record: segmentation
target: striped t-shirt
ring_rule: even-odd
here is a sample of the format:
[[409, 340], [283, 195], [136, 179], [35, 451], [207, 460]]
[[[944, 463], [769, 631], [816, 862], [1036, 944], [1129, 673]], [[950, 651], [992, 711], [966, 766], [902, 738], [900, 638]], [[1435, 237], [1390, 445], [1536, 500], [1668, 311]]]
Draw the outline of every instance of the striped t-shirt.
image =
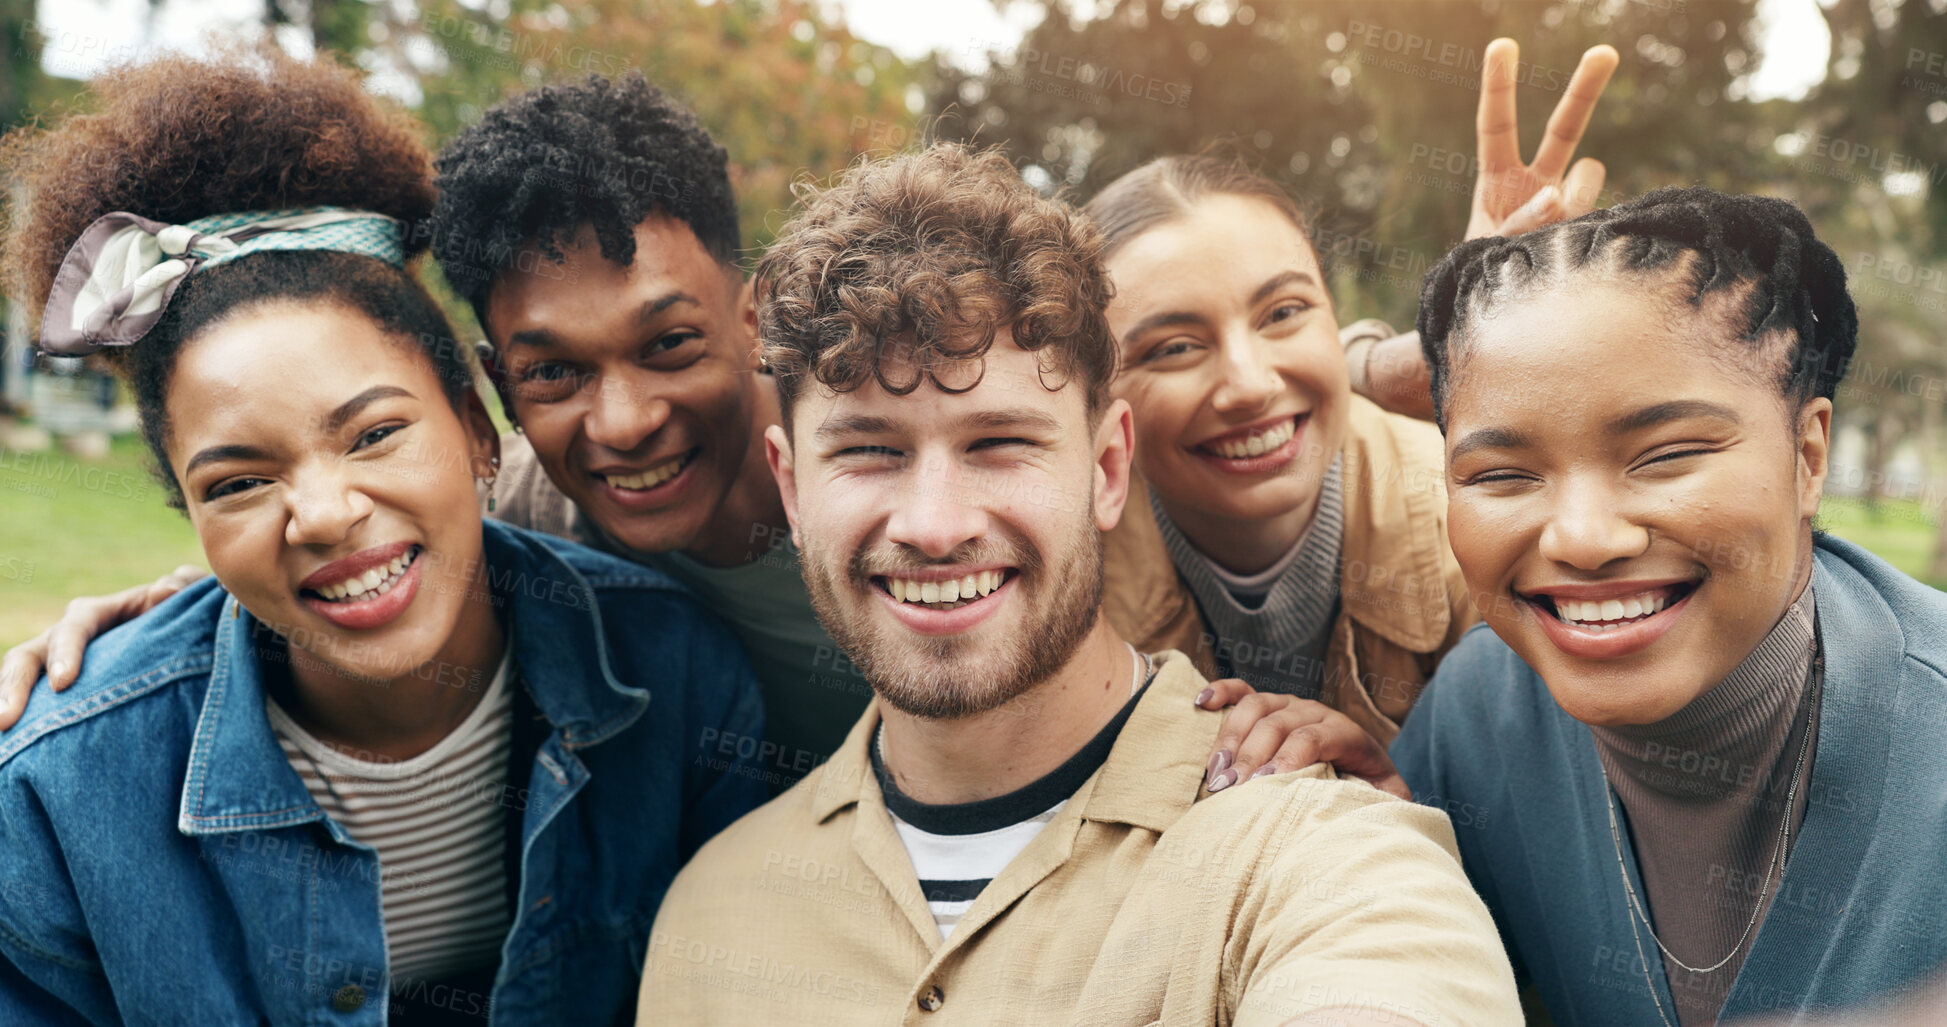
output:
[[355, 840], [376, 850], [390, 973], [395, 980], [437, 979], [493, 963], [510, 928], [503, 852], [506, 806], [503, 802], [511, 743], [512, 713], [509, 651], [479, 704], [453, 731], [428, 751], [406, 760], [360, 759], [320, 741], [298, 726], [274, 701], [267, 700], [269, 718], [285, 755], [319, 806]]
[[1139, 676], [1129, 702], [1090, 741], [1054, 771], [1016, 791], [989, 799], [957, 804], [926, 804], [900, 793], [885, 765], [881, 751], [883, 724], [870, 749], [871, 760], [896, 831], [909, 856], [942, 938], [948, 937], [984, 887], [1021, 853], [1064, 807], [1071, 796], [1104, 764], [1120, 731], [1129, 718], [1154, 672], [1146, 658], [1137, 662]]

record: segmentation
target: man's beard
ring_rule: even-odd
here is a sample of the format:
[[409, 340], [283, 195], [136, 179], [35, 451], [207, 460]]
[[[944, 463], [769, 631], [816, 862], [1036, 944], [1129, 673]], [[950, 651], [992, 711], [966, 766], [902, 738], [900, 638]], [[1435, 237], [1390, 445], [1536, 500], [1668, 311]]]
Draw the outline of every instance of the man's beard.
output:
[[[904, 713], [927, 719], [960, 719], [999, 708], [1052, 677], [1069, 662], [1099, 617], [1103, 585], [1104, 537], [1090, 520], [1083, 519], [1051, 565], [1026, 539], [965, 545], [941, 561], [916, 560], [908, 547], [874, 560], [862, 549], [841, 572], [814, 542], [801, 550], [801, 566], [817, 618], [885, 702]], [[964, 636], [920, 636], [894, 624], [889, 631], [876, 620], [869, 604], [879, 601], [865, 592], [879, 589], [869, 578], [935, 566], [1006, 563], [1018, 572], [1010, 587], [1023, 593], [1004, 600], [1024, 607], [1014, 637], [978, 642]]]

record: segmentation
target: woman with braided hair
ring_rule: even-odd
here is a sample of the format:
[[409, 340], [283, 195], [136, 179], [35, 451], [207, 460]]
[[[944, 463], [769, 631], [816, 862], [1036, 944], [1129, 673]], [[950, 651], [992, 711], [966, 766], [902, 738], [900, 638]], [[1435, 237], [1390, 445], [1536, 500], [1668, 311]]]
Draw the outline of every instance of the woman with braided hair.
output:
[[0, 168], [21, 203], [10, 212], [6, 264], [16, 295], [45, 300], [40, 343], [49, 353], [105, 356], [128, 380], [165, 495], [192, 523], [214, 575], [92, 642], [83, 674], [67, 692], [38, 688], [0, 753], [0, 1019], [9, 1025], [53, 1023], [611, 1023], [628, 1016], [655, 911], [677, 867], [765, 792], [744, 761], [717, 758], [710, 740], [762, 736], [755, 682], [734, 638], [663, 577], [572, 544], [481, 521], [499, 465], [496, 433], [443, 313], [407, 269], [433, 202], [432, 162], [409, 118], [366, 94], [347, 68], [248, 50], [124, 67], [95, 80], [95, 112], [5, 140]]
[[1947, 841], [1947, 599], [1859, 548], [1813, 529], [1828, 466], [1833, 394], [1853, 352], [1858, 325], [1840, 261], [1787, 201], [1673, 188], [1523, 236], [1464, 242], [1427, 276], [1418, 323], [1446, 448], [1450, 542], [1488, 629], [1474, 628], [1448, 656], [1391, 751], [1419, 800], [1476, 811], [1457, 833], [1468, 874], [1496, 915], [1519, 975], [1531, 980], [1558, 1024], [1690, 1024], [1862, 1004], [1909, 987], [1947, 961], [1947, 883], [1939, 869]]

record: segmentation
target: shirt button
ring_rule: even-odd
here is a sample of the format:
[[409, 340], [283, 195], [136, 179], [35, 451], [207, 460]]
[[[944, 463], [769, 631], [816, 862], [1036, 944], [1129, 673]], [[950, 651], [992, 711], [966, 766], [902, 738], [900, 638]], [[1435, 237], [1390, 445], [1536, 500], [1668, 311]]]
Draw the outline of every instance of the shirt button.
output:
[[334, 994], [332, 1000], [333, 1009], [341, 1013], [353, 1013], [362, 1007], [366, 999], [365, 991], [359, 986], [352, 984], [348, 984], [338, 989]]
[[917, 1002], [920, 1009], [927, 1012], [936, 1011], [942, 1007], [944, 1000], [944, 992], [937, 986], [932, 986], [920, 996]]

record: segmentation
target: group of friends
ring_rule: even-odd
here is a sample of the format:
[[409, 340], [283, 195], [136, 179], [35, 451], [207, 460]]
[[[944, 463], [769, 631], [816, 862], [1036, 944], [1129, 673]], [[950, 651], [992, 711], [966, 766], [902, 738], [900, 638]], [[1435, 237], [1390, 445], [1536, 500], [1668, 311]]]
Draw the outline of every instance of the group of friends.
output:
[[[1484, 64], [1471, 236], [1427, 274], [1415, 332], [1341, 321], [1302, 204], [1234, 159], [1163, 155], [1119, 177], [1079, 209], [1029, 188], [1005, 154], [945, 143], [863, 161], [812, 187], [748, 276], [726, 153], [679, 102], [635, 74], [545, 85], [505, 99], [432, 156], [417, 125], [338, 64], [257, 50], [146, 60], [98, 78], [89, 112], [7, 138], [9, 287], [36, 308], [42, 350], [108, 360], [126, 380], [167, 497], [193, 524], [211, 570], [82, 601], [0, 670], [0, 1018], [7, 1023], [1274, 1024], [1699, 1024], [1865, 1006], [1923, 984], [1946, 962], [1947, 598], [1814, 526], [1830, 453], [1833, 399], [1858, 331], [1841, 263], [1789, 202], [1679, 187], [1590, 211], [1603, 167], [1570, 159], [1617, 58], [1607, 46], [1585, 54], [1531, 163], [1516, 143], [1512, 42], [1495, 41]], [[469, 352], [412, 269], [427, 250], [487, 336]], [[482, 372], [514, 433], [500, 436], [476, 381]]]

